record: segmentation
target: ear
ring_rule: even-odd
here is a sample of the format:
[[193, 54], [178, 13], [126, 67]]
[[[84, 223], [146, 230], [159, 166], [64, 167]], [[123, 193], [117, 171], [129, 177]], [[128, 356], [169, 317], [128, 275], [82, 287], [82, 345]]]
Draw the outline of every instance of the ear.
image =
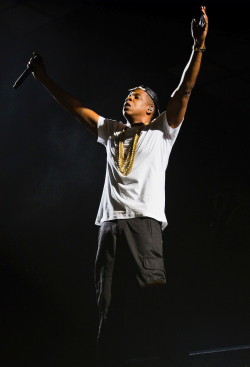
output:
[[150, 115], [152, 114], [154, 110], [154, 106], [152, 105], [151, 105], [148, 107], [147, 114]]

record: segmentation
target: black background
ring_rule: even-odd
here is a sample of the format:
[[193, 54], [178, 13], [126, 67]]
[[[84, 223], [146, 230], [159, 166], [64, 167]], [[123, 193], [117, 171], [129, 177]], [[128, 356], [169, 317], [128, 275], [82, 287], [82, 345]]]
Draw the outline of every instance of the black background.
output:
[[[30, 76], [16, 91], [11, 87], [24, 69], [34, 50], [42, 55], [49, 75], [62, 87], [100, 115], [118, 120], [122, 119], [122, 105], [128, 89], [141, 84], [147, 85], [157, 92], [162, 112], [166, 108], [167, 100], [179, 82], [182, 71], [190, 56], [192, 43], [190, 24], [193, 17], [199, 18], [199, 2], [195, 1], [82, 1], [82, 6], [72, 10], [61, 16], [51, 16], [53, 9], [63, 8], [69, 2], [45, 1], [40, 13], [47, 16], [50, 3], [50, 22], [29, 29], [12, 26], [6, 21], [9, 8], [1, 8], [1, 104], [2, 192], [1, 205], [2, 243], [1, 250], [2, 288], [2, 365], [6, 367], [19, 365], [32, 366], [69, 366], [92, 365], [97, 327], [97, 314], [93, 276], [98, 228], [94, 223], [102, 191], [105, 172], [106, 151], [88, 131], [58, 105], [40, 84]], [[249, 56], [249, 21], [247, 15], [247, 1], [206, 1], [210, 24], [203, 64], [207, 66], [201, 71], [191, 97], [185, 120], [172, 152], [166, 176], [166, 212], [169, 224], [165, 232], [164, 248], [168, 281], [165, 294], [172, 308], [172, 315], [180, 328], [190, 351], [250, 344], [249, 249], [249, 67], [240, 67]], [[12, 1], [9, 7], [19, 5], [31, 7], [36, 1]], [[221, 69], [213, 84], [214, 67], [219, 65]], [[238, 88], [238, 81], [244, 82], [244, 88]], [[239, 108], [239, 95], [245, 108]], [[22, 21], [32, 23], [32, 17]], [[180, 72], [172, 72], [179, 65]]]

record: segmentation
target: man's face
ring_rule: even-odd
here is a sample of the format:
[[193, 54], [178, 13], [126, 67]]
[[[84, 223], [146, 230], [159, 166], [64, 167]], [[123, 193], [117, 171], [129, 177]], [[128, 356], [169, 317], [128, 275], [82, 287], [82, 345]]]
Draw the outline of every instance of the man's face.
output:
[[129, 94], [124, 103], [123, 108], [123, 114], [126, 119], [130, 120], [130, 117], [135, 117], [139, 118], [140, 116], [144, 117], [146, 114], [150, 105], [150, 99], [147, 93], [144, 91], [140, 89], [136, 89]]

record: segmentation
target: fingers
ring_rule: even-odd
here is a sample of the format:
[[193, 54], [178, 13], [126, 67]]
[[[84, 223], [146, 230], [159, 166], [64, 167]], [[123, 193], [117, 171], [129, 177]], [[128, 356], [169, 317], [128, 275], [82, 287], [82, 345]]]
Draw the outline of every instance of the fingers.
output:
[[35, 52], [33, 52], [33, 55], [38, 57], [42, 59], [42, 56]]
[[195, 31], [196, 30], [198, 25], [195, 19], [192, 19], [191, 26], [191, 30]]
[[32, 64], [34, 67], [34, 62], [32, 58], [31, 57], [28, 63], [27, 62], [27, 67], [30, 67]]
[[206, 14], [206, 6], [201, 6], [201, 12], [204, 14], [202, 15]]
[[27, 67], [29, 67], [33, 66], [33, 67], [37, 66], [37, 63], [32, 59], [34, 58], [30, 58], [29, 63], [28, 61]]
[[42, 57], [37, 53], [35, 52], [33, 52], [33, 57], [31, 57], [27, 65], [28, 69], [29, 68], [33, 75], [35, 79], [41, 82], [45, 79], [47, 75], [45, 66], [44, 65]]
[[[38, 62], [39, 64], [43, 64], [43, 60], [41, 56], [38, 53], [34, 52], [33, 53], [34, 56], [31, 58], [30, 59], [27, 65], [27, 67], [34, 66], [34, 67], [37, 66]], [[37, 59], [37, 62], [34, 58], [36, 57], [40, 59], [39, 62]]]
[[206, 13], [206, 9], [205, 5], [200, 7], [201, 15], [199, 22], [195, 22], [197, 21], [194, 19], [192, 21], [191, 26], [191, 30], [192, 36], [195, 41], [196, 44], [204, 44], [208, 29], [208, 18]]
[[208, 18], [206, 12], [206, 6], [201, 6], [201, 10], [205, 23], [208, 24]]
[[[206, 12], [206, 6], [201, 6], [200, 10], [201, 10], [202, 15], [206, 24], [208, 23], [208, 18]], [[194, 18], [192, 21], [193, 24], [195, 22], [196, 24], [196, 20]]]

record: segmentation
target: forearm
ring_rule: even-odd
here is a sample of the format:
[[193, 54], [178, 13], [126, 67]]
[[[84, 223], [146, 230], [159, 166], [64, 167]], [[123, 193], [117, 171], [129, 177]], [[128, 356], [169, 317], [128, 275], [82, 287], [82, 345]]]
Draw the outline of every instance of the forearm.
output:
[[68, 93], [61, 88], [47, 75], [46, 70], [41, 56], [36, 53], [32, 53], [36, 56], [39, 56], [42, 61], [39, 63], [37, 63], [31, 58], [28, 64], [33, 66], [33, 70], [32, 73], [35, 79], [39, 81], [48, 91], [60, 105], [74, 116], [92, 133], [97, 136], [98, 134], [97, 130], [97, 126], [99, 115], [95, 112], [83, 106], [79, 100]]
[[47, 74], [40, 81], [43, 86], [44, 86], [60, 105], [73, 115], [76, 115], [77, 109], [82, 106], [81, 102], [79, 100], [72, 96], [57, 85], [54, 81], [49, 78]]
[[[184, 95], [189, 95], [195, 85], [200, 68], [201, 64], [202, 56], [202, 52], [198, 51], [192, 50], [191, 56], [184, 70], [179, 84], [176, 90], [173, 94], [178, 90]], [[203, 48], [204, 44], [197, 46], [194, 47]]]

